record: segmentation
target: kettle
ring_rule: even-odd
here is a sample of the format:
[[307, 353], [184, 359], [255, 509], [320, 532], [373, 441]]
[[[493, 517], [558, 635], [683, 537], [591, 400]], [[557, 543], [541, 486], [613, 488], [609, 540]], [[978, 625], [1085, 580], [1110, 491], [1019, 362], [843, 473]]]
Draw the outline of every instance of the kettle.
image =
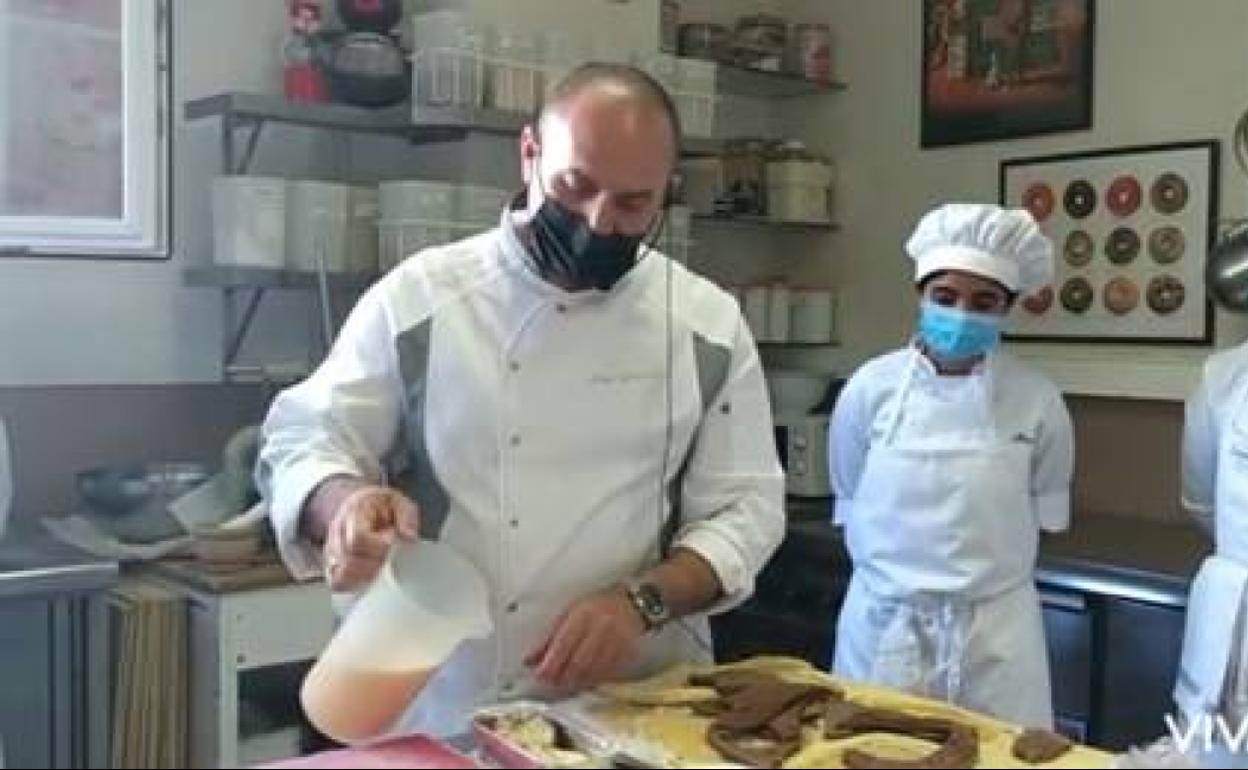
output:
[[1220, 305], [1231, 312], [1248, 313], [1248, 222], [1241, 222], [1215, 245], [1211, 251], [1206, 266], [1206, 283], [1210, 296]]

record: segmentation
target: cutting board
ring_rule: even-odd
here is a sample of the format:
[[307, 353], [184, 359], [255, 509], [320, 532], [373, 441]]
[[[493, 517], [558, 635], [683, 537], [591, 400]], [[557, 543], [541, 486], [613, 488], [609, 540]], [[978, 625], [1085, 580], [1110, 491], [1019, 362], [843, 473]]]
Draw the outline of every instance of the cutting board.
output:
[[439, 741], [423, 736], [412, 736], [368, 746], [339, 749], [265, 765], [260, 767], [276, 769], [295, 769], [380, 768], [384, 769], [413, 768], [477, 768], [477, 764]]
[[153, 562], [151, 568], [163, 575], [201, 590], [213, 593], [228, 593], [289, 584], [293, 581], [287, 569], [280, 561], [274, 558], [257, 561], [250, 564], [223, 568], [209, 566], [197, 561], [185, 559], [170, 559]]

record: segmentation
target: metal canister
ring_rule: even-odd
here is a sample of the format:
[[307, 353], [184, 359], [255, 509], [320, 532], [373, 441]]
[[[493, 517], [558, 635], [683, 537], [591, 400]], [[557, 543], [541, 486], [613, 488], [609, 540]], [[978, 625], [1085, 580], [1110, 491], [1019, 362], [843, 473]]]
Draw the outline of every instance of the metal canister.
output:
[[723, 172], [726, 196], [731, 202], [731, 212], [737, 214], [760, 215], [765, 213], [765, 174], [766, 158], [770, 144], [765, 140], [754, 137], [727, 141], [723, 158]]
[[783, 18], [769, 14], [755, 14], [741, 18], [737, 21], [733, 43], [733, 62], [741, 66], [768, 71], [779, 71], [782, 67], [784, 55], [788, 41], [788, 26]]
[[731, 34], [723, 25], [712, 23], [697, 22], [679, 24], [679, 55], [716, 61], [721, 61], [725, 59]]
[[678, 53], [679, 47], [679, 28], [680, 6], [678, 0], [662, 0], [661, 7], [660, 46], [661, 51], [672, 54]]
[[822, 82], [832, 81], [832, 49], [831, 30], [829, 25], [821, 23], [803, 23], [795, 26], [793, 38], [793, 58], [795, 71], [807, 78]]

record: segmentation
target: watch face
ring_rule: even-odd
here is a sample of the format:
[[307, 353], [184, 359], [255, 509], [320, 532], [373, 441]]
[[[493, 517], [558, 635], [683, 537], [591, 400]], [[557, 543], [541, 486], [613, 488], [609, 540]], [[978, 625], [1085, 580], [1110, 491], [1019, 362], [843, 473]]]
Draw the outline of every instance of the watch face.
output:
[[662, 597], [657, 587], [652, 584], [644, 584], [639, 586], [638, 593], [642, 600], [648, 614], [655, 616], [662, 615], [667, 610]]

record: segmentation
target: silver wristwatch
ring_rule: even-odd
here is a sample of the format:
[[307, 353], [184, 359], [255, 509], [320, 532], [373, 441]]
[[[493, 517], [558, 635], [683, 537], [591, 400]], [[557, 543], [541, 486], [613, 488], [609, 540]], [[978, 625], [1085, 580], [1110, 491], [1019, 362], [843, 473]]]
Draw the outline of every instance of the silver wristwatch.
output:
[[647, 580], [634, 579], [626, 582], [623, 589], [640, 616], [647, 631], [653, 631], [670, 621], [670, 611], [657, 584]]

